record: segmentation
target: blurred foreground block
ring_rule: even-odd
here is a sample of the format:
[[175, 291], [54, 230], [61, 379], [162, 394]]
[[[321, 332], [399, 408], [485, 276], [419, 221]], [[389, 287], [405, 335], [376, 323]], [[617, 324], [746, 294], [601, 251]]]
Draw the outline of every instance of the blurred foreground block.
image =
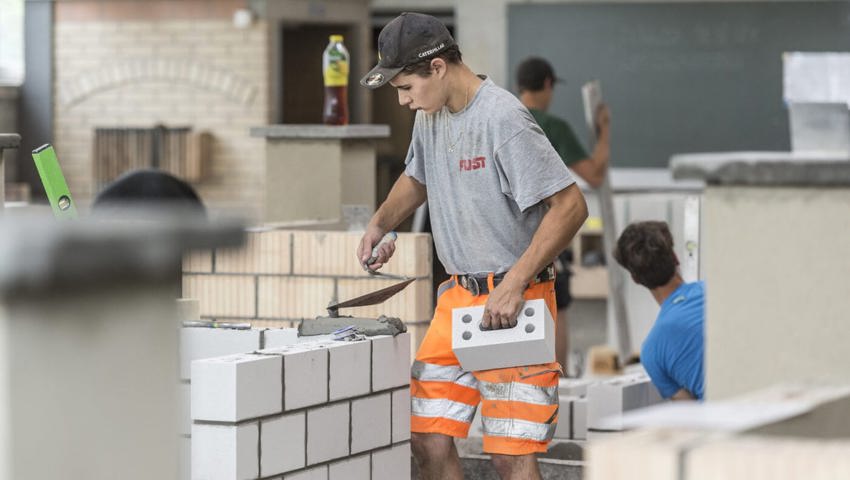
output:
[[186, 249], [238, 244], [243, 234], [238, 225], [217, 227], [179, 219], [122, 222], [86, 219], [60, 223], [51, 217], [29, 218], [7, 216], [0, 225], [0, 425], [0, 480], [57, 479], [83, 480], [176, 478], [178, 471], [177, 400], [177, 296], [181, 256]]

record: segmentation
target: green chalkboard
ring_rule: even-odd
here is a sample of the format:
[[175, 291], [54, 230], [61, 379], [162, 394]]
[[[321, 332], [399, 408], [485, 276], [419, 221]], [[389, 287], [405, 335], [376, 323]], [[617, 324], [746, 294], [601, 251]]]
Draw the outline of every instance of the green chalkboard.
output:
[[586, 137], [580, 89], [583, 82], [599, 78], [604, 96], [612, 111], [612, 163], [620, 167], [666, 167], [672, 153], [741, 150], [789, 150], [788, 116], [782, 98], [782, 53], [788, 51], [850, 51], [850, 1], [814, 1], [804, 2], [762, 1], [758, 2], [662, 3], [609, 3], [517, 4], [508, 6], [508, 60], [510, 84], [514, 89], [515, 65], [531, 54], [549, 59], [563, 83], [557, 84], [551, 112], [568, 120], [582, 139]]

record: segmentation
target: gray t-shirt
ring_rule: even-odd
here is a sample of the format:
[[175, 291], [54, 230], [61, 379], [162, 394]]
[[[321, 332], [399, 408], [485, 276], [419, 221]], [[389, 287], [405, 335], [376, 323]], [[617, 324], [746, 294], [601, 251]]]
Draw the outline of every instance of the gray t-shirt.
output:
[[441, 111], [431, 114], [417, 111], [412, 138], [406, 160], [406, 174], [426, 186], [432, 230], [438, 256], [449, 274], [461, 274], [490, 272], [501, 273], [510, 269], [529, 246], [547, 208], [541, 201], [574, 183], [572, 176], [527, 109], [510, 93], [486, 78], [465, 109], [452, 115], [446, 106]]

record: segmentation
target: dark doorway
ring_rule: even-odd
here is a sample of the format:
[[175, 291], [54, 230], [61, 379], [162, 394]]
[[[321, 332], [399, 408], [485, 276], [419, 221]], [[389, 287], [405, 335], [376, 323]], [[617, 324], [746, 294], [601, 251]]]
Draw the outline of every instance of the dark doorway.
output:
[[[353, 28], [349, 25], [319, 25], [299, 24], [299, 25], [283, 25], [282, 44], [282, 123], [291, 124], [322, 124], [322, 111], [324, 99], [324, 88], [322, 68], [322, 55], [329, 42], [329, 35], [340, 34], [344, 36], [344, 43], [349, 51], [353, 52], [354, 43]], [[349, 91], [351, 88], [357, 79], [349, 78]]]

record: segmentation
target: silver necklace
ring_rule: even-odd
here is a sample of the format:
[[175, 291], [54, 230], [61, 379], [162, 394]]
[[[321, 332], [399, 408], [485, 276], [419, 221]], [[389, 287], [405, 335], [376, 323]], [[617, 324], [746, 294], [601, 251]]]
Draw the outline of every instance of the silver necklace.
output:
[[[456, 140], [450, 142], [449, 129], [448, 125], [450, 122], [448, 118], [444, 124], [444, 132], [446, 140], [447, 148], [449, 153], [454, 153], [455, 148], [462, 139], [464, 135], [465, 131], [465, 122]], [[468, 95], [469, 89], [467, 86], [465, 93], [465, 99], [463, 108], [459, 111], [461, 111], [466, 108], [468, 101]]]

